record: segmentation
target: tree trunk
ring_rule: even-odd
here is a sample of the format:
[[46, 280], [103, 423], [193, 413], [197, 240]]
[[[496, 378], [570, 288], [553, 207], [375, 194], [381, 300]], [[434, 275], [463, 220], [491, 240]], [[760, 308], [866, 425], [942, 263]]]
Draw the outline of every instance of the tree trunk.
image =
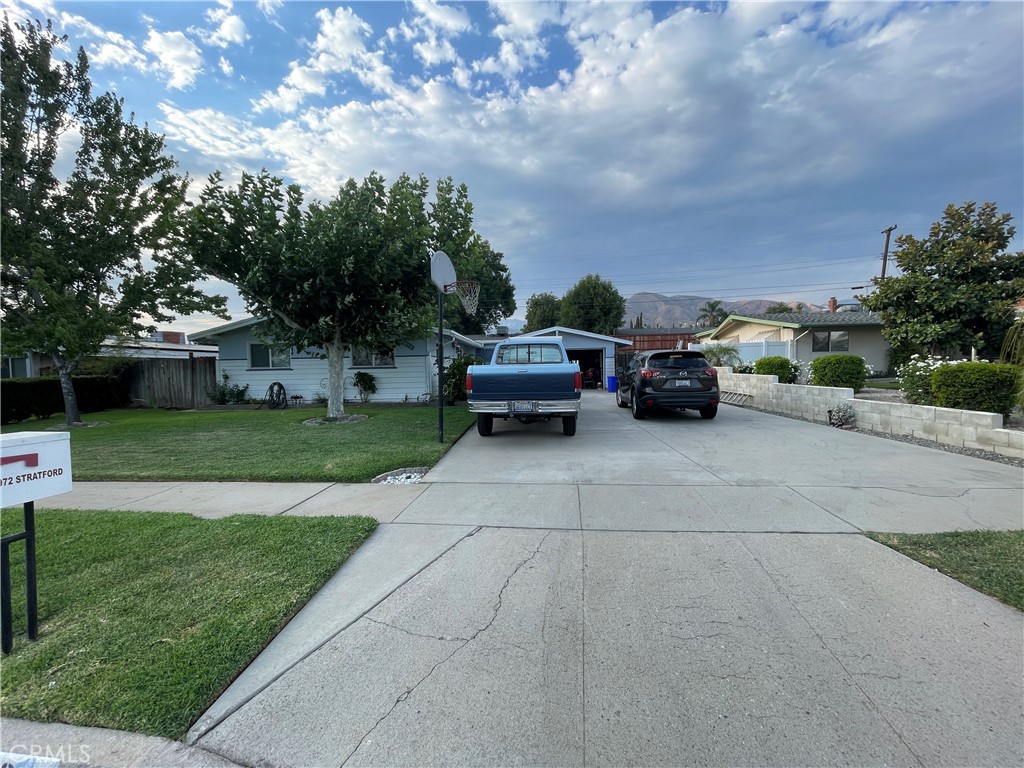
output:
[[66, 419], [68, 426], [72, 426], [76, 423], [81, 422], [81, 418], [71, 376], [77, 361], [69, 361], [60, 354], [51, 355], [57, 368], [64, 402]]
[[328, 362], [328, 418], [338, 418], [344, 415], [344, 361], [345, 345], [338, 332], [336, 331], [332, 342], [325, 344]]

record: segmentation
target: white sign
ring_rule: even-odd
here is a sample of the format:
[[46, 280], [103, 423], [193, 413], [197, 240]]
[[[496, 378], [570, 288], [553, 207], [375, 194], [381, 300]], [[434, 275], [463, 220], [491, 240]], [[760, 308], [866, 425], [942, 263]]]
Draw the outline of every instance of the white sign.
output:
[[0, 435], [0, 507], [19, 505], [42, 498], [62, 494], [72, 490], [70, 436], [67, 432], [21, 432]]

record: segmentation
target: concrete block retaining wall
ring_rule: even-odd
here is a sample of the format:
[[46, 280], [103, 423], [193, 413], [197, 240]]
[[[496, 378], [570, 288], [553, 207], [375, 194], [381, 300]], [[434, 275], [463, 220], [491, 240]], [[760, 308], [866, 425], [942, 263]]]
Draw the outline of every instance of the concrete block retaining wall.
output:
[[722, 392], [736, 392], [749, 396], [748, 407], [777, 412], [827, 424], [827, 412], [839, 403], [848, 401], [854, 408], [857, 426], [866, 430], [930, 440], [954, 446], [990, 451], [1016, 458], [1024, 458], [1024, 432], [1003, 429], [1003, 417], [997, 414], [888, 402], [855, 399], [852, 389], [778, 383], [777, 377], [748, 374], [735, 374], [728, 368], [719, 368], [719, 379]]

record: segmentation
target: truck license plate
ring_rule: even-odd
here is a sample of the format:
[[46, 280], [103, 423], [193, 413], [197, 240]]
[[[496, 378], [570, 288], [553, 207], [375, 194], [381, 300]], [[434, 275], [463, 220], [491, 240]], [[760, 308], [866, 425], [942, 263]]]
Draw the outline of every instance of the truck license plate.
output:
[[535, 410], [533, 401], [513, 401], [513, 412], [531, 412]]

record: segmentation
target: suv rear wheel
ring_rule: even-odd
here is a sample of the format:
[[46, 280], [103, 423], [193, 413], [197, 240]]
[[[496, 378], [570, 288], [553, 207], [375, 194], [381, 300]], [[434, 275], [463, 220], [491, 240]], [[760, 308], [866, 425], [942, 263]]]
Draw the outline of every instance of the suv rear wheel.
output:
[[630, 397], [630, 405], [632, 412], [633, 418], [637, 420], [641, 420], [645, 418], [646, 415], [643, 408], [638, 402], [635, 390], [631, 390]]
[[717, 414], [718, 406], [717, 404], [712, 404], [699, 409], [699, 411], [701, 418], [707, 420], [714, 419]]

